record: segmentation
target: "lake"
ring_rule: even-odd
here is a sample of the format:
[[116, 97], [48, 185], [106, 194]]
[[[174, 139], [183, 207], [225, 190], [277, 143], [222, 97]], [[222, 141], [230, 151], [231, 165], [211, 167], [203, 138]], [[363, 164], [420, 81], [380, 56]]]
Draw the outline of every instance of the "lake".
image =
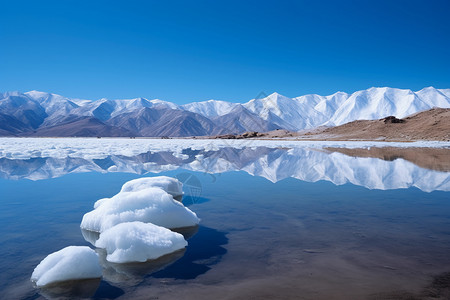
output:
[[103, 274], [102, 281], [86, 284], [87, 296], [93, 299], [418, 299], [448, 299], [450, 295], [450, 149], [449, 143], [305, 142], [283, 141], [264, 141], [113, 139], [36, 139], [2, 138], [0, 142], [0, 249], [1, 257], [0, 292], [5, 299], [57, 299], [54, 291], [35, 289], [30, 281], [31, 272], [49, 254], [70, 245], [85, 245], [93, 248], [79, 226], [83, 215], [92, 209], [95, 200], [115, 195], [126, 181], [142, 177], [165, 175], [177, 178], [185, 184], [183, 202], [201, 218], [200, 227], [184, 233], [188, 240], [187, 248], [161, 260], [142, 264], [112, 264], [102, 260]]

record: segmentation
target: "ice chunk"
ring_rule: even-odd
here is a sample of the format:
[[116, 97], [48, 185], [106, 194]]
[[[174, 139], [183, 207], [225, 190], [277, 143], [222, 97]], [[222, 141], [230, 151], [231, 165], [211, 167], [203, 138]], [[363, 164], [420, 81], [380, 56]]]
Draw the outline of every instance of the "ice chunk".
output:
[[[182, 188], [183, 184], [178, 180], [174, 178], [165, 176], [159, 176], [155, 177], [149, 177], [141, 178], [129, 181], [125, 183], [122, 187], [120, 192], [134, 192], [142, 190], [148, 188], [153, 187], [157, 187], [162, 189], [168, 193], [176, 200], [182, 201], [181, 200], [183, 193]], [[95, 208], [99, 207], [102, 203], [104, 203], [111, 198], [103, 198], [95, 202], [94, 207]]]
[[121, 192], [127, 192], [138, 191], [146, 188], [153, 187], [158, 187], [162, 189], [174, 197], [182, 196], [183, 194], [182, 187], [182, 183], [178, 180], [174, 178], [165, 176], [160, 176], [156, 177], [146, 177], [133, 180], [126, 182], [122, 187]]
[[126, 222], [139, 221], [149, 223], [168, 228], [178, 228], [194, 226], [199, 223], [199, 219], [196, 214], [187, 208], [181, 203], [174, 200], [172, 196], [160, 188], [153, 187], [131, 192], [121, 192], [108, 200], [103, 202], [92, 211], [84, 215], [80, 226], [82, 229], [99, 232], [105, 231], [115, 225]]
[[30, 279], [39, 287], [45, 286], [51, 283], [73, 280], [87, 279], [100, 278], [102, 274], [102, 270], [99, 263], [98, 254], [90, 248], [85, 246], [69, 246], [47, 256], [34, 270]]
[[110, 200], [110, 198], [104, 198], [97, 200], [94, 204], [94, 209], [98, 207], [103, 203], [106, 201]]
[[117, 263], [140, 262], [144, 262], [151, 259], [156, 259], [162, 256], [176, 251], [185, 248], [187, 244], [182, 234], [173, 232], [168, 229], [150, 223], [134, 222], [125, 222], [112, 227], [101, 233], [100, 238], [95, 242], [96, 247], [105, 249], [107, 253], [106, 261]]

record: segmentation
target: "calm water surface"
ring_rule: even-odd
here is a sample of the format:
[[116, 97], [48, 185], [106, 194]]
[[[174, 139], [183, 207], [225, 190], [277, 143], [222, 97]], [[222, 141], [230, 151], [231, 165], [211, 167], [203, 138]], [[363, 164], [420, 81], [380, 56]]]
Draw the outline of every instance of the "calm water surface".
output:
[[[248, 153], [238, 159], [231, 158], [243, 171], [225, 169], [220, 161], [221, 172], [194, 171], [181, 166], [159, 173], [135, 174], [119, 172], [107, 173], [90, 172], [78, 173], [65, 172], [58, 177], [32, 181], [26, 178], [31, 172], [23, 166], [33, 164], [33, 173], [38, 169], [37, 162], [4, 160], [0, 166], [7, 176], [0, 180], [0, 267], [0, 299], [53, 299], [51, 292], [34, 289], [29, 279], [34, 268], [48, 254], [70, 245], [91, 245], [84, 239], [79, 227], [82, 215], [91, 210], [95, 200], [115, 195], [126, 181], [145, 176], [167, 175], [176, 177], [185, 182], [185, 196], [183, 202], [201, 218], [200, 228], [190, 233], [188, 248], [155, 264], [120, 265], [103, 263], [103, 281], [94, 284], [90, 292], [93, 299], [273, 299], [422, 299], [433, 298], [448, 299], [450, 278], [450, 194], [447, 190], [449, 173], [427, 170], [416, 166], [414, 170], [394, 167], [399, 161], [349, 157], [351, 165], [325, 168], [315, 163], [302, 170], [306, 181], [286, 176], [294, 166], [288, 163], [282, 168], [264, 168], [260, 166], [272, 166], [281, 155], [287, 155], [287, 150], [260, 149], [255, 159]], [[115, 161], [115, 157], [98, 161], [98, 165], [108, 170]], [[381, 183], [372, 180], [378, 176], [371, 168], [383, 172]], [[302, 159], [317, 160], [311, 153], [302, 152]], [[374, 189], [370, 184], [383, 184], [385, 189]], [[316, 182], [309, 182], [317, 173], [322, 175]], [[342, 176], [355, 179], [336, 183]], [[314, 152], [314, 155], [334, 155], [328, 153]], [[154, 158], [140, 159], [145, 164]], [[368, 165], [361, 169], [357, 165]]]

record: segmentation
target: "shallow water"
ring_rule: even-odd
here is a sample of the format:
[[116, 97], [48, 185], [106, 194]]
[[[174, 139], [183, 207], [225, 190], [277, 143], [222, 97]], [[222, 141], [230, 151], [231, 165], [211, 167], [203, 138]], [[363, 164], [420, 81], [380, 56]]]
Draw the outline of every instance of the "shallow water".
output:
[[[449, 173], [423, 168], [401, 159], [390, 161], [377, 158], [361, 158], [303, 148], [293, 149], [259, 147], [255, 149], [183, 150], [185, 156], [177, 158], [169, 153], [144, 154], [136, 158], [112, 156], [96, 162], [104, 171], [114, 165], [119, 168], [103, 172], [85, 167], [93, 160], [68, 158], [63, 162], [55, 158], [37, 158], [30, 160], [3, 159], [0, 164], [5, 179], [0, 179], [0, 256], [0, 291], [5, 299], [25, 299], [52, 298], [52, 294], [34, 288], [29, 280], [34, 267], [47, 255], [69, 245], [90, 245], [83, 237], [79, 227], [83, 214], [89, 211], [96, 200], [116, 194], [126, 181], [144, 176], [168, 175], [177, 177], [185, 183], [184, 203], [197, 213], [202, 220], [197, 232], [191, 232], [188, 249], [156, 264], [128, 265], [104, 264], [104, 276], [93, 295], [93, 299], [212, 299], [272, 299], [393, 299], [422, 298], [448, 295], [448, 273], [450, 269], [450, 210]], [[170, 166], [170, 171], [144, 174], [149, 162], [154, 162], [152, 168]], [[38, 181], [28, 180], [30, 174], [48, 174]], [[51, 170], [49, 160], [59, 167]], [[193, 166], [202, 165], [193, 172]]]

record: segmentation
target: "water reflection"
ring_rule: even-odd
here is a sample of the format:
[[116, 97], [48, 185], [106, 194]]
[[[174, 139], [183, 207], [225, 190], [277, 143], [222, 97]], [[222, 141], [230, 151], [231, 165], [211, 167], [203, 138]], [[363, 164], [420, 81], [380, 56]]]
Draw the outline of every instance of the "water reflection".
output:
[[[196, 235], [199, 229], [199, 225], [197, 225], [195, 226], [187, 227], [171, 229], [173, 231], [181, 234], [184, 236], [185, 240], [189, 240], [190, 239], [195, 235]], [[183, 202], [184, 204], [184, 201]]]
[[366, 157], [377, 158], [388, 161], [393, 161], [398, 159], [402, 159], [410, 162], [422, 168], [444, 172], [450, 172], [450, 149], [440, 148], [407, 148], [381, 147], [355, 148], [351, 149], [332, 147], [323, 148], [328, 151], [341, 153], [353, 157]]
[[73, 280], [55, 283], [46, 286], [39, 289], [39, 294], [40, 294], [47, 299], [70, 299], [89, 298], [93, 296], [96, 292], [101, 282], [101, 277], [96, 279]]
[[100, 259], [100, 263], [103, 269], [103, 279], [110, 283], [123, 288], [135, 286], [143, 282], [145, 277], [150, 275], [167, 267], [181, 258], [185, 253], [187, 249], [182, 249], [178, 251], [165, 255], [157, 259], [141, 263], [126, 263], [120, 264], [116, 263], [112, 263], [106, 260], [107, 253], [102, 249], [97, 249]]
[[[104, 279], [111, 283], [129, 286], [133, 286], [138, 284], [143, 281], [145, 277], [157, 272], [154, 276], [161, 277], [179, 279], [192, 279], [208, 271], [211, 265], [217, 263], [226, 252], [226, 248], [221, 247], [227, 243], [226, 233], [202, 226], [187, 227], [173, 230], [183, 235], [185, 239], [189, 241], [187, 254], [185, 249], [177, 251], [154, 260], [150, 260], [144, 263], [131, 263], [119, 264], [106, 261], [106, 252], [102, 249], [96, 250], [100, 257], [100, 261], [103, 268], [103, 275]], [[96, 232], [80, 229], [85, 240], [94, 245], [100, 234]], [[172, 267], [168, 267], [181, 258], [183, 258]]]
[[[142, 283], [148, 277], [182, 279], [193, 279], [202, 274], [206, 273], [212, 266], [220, 261], [222, 257], [227, 251], [223, 246], [228, 243], [226, 233], [210, 228], [202, 226], [183, 227], [173, 230], [181, 234], [190, 242], [187, 248], [168, 254], [154, 260], [149, 260], [143, 263], [113, 263], [106, 260], [107, 252], [103, 249], [95, 249], [99, 255], [103, 278], [107, 282], [122, 289], [136, 286]], [[95, 246], [100, 234], [96, 232], [80, 229], [85, 240]], [[76, 290], [65, 289], [63, 295], [75, 297], [79, 297]], [[97, 288], [90, 290], [90, 296], [92, 296]], [[58, 295], [54, 291], [53, 295]]]
[[189, 279], [193, 279], [211, 269], [211, 266], [217, 263], [221, 260], [222, 256], [226, 254], [227, 250], [223, 246], [229, 242], [225, 232], [222, 232], [209, 227], [200, 226], [197, 234], [189, 240], [189, 243], [186, 254], [182, 258], [172, 265], [160, 271], [153, 274], [152, 276], [158, 278]]
[[[372, 189], [393, 189], [415, 187], [428, 192], [436, 190], [450, 191], [450, 149], [416, 148], [364, 148], [356, 149], [334, 148], [310, 149], [304, 147], [292, 148], [271, 148], [265, 147], [243, 148], [224, 147], [216, 150], [206, 150], [182, 149], [180, 153], [165, 151], [155, 153], [151, 151], [134, 156], [112, 155], [102, 159], [91, 159], [67, 157], [63, 158], [44, 157], [25, 159], [0, 158], [0, 177], [10, 179], [29, 179], [36, 180], [63, 176], [68, 173], [87, 172], [125, 172], [143, 174], [150, 172], [158, 173], [163, 171], [181, 169], [212, 174], [234, 171], [244, 171], [255, 176], [260, 176], [274, 182], [290, 177], [309, 182], [324, 180], [340, 185], [348, 183]], [[193, 182], [190, 187], [196, 188]]]

